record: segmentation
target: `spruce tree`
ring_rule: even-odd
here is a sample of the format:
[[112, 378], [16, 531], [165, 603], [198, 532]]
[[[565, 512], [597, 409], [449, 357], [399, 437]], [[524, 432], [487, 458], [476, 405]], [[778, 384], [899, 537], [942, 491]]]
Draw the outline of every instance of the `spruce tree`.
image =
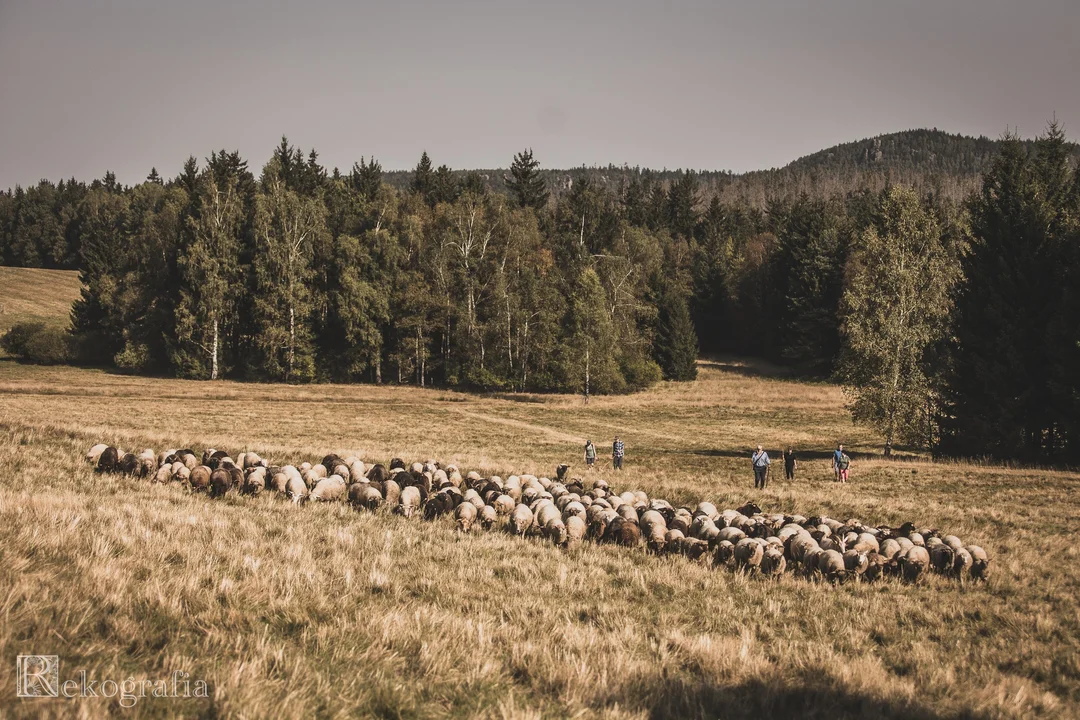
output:
[[945, 450], [956, 453], [1028, 460], [1053, 460], [1069, 442], [1067, 405], [1076, 392], [1075, 365], [1061, 372], [1075, 356], [1073, 346], [1078, 340], [1076, 316], [1068, 317], [1068, 284], [1075, 281], [1075, 235], [1078, 215], [1068, 171], [1064, 134], [1053, 124], [1047, 134], [1037, 142], [1034, 155], [1014, 136], [1005, 136], [1002, 150], [984, 177], [981, 191], [971, 204], [971, 248], [963, 262], [964, 280], [959, 290], [954, 321], [953, 371], [948, 384], [950, 404]]
[[511, 177], [507, 180], [507, 185], [513, 195], [517, 200], [520, 206], [540, 209], [546, 205], [549, 195], [545, 182], [539, 171], [539, 162], [534, 159], [532, 149], [529, 148], [515, 155], [510, 170]]
[[679, 381], [691, 381], [697, 378], [697, 368], [698, 342], [685, 293], [664, 274], [657, 300], [657, 317], [656, 332], [653, 342], [654, 356], [662, 371], [664, 379]]
[[433, 187], [433, 174], [432, 163], [426, 151], [423, 151], [421, 158], [414, 170], [409, 187], [410, 192], [427, 199]]
[[696, 174], [691, 171], [685, 170], [671, 186], [668, 192], [667, 201], [667, 225], [673, 234], [689, 239], [693, 237], [696, 229], [698, 217], [696, 206], [698, 201], [698, 188]]
[[381, 186], [382, 178], [382, 166], [372, 157], [369, 164], [362, 156], [359, 164], [354, 163], [350, 179], [350, 184], [354, 190], [358, 192], [369, 202], [374, 200]]

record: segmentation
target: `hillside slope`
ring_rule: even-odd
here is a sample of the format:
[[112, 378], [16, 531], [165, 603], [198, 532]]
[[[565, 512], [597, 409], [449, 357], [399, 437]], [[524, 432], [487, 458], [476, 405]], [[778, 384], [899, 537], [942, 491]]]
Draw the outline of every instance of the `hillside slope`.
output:
[[77, 271], [4, 267], [0, 266], [0, 334], [18, 322], [35, 321], [63, 325], [68, 322], [73, 301], [78, 299], [82, 285]]

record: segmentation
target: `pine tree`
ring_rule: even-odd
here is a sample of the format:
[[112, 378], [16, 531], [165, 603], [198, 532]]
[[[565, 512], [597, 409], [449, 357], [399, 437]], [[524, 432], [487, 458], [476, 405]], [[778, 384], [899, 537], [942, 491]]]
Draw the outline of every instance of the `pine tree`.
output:
[[840, 307], [849, 242], [847, 229], [835, 207], [821, 200], [812, 200], [804, 193], [784, 214], [782, 225], [777, 229], [778, 250], [774, 259], [774, 290], [783, 289], [784, 303], [777, 327], [782, 338], [779, 344], [780, 356], [809, 370], [825, 374], [830, 372], [840, 346]]
[[691, 381], [697, 378], [697, 367], [698, 343], [685, 292], [669, 279], [666, 274], [662, 276], [660, 290], [657, 300], [657, 317], [656, 332], [653, 342], [654, 356], [661, 369], [665, 379], [679, 381]]
[[375, 199], [382, 182], [382, 166], [372, 157], [369, 164], [362, 156], [359, 164], [354, 163], [350, 179], [350, 183], [353, 189], [358, 192], [369, 202]]
[[432, 179], [431, 190], [427, 198], [429, 204], [434, 205], [440, 203], [454, 202], [461, 194], [461, 187], [448, 166], [442, 164], [434, 174]]
[[156, 169], [156, 167], [152, 167], [151, 171], [146, 178], [146, 182], [154, 183], [159, 184], [163, 184], [163, 180]]
[[421, 158], [414, 170], [409, 189], [413, 193], [427, 199], [433, 187], [433, 176], [432, 163], [426, 151], [423, 151]]
[[529, 148], [515, 155], [510, 168], [511, 177], [507, 182], [508, 187], [520, 206], [540, 209], [546, 205], [549, 195], [545, 182], [539, 172], [539, 162], [534, 159], [532, 148]]
[[964, 279], [958, 295], [954, 324], [955, 343], [949, 387], [950, 415], [944, 449], [957, 453], [1029, 460], [1053, 459], [1070, 444], [1068, 405], [1075, 395], [1075, 344], [1079, 340], [1075, 315], [1068, 318], [1068, 285], [1075, 282], [1075, 236], [1078, 216], [1076, 196], [1069, 178], [1064, 133], [1054, 123], [1032, 153], [1014, 136], [1005, 136], [1002, 151], [984, 177], [981, 191], [971, 204], [971, 248], [963, 263]]
[[689, 239], [693, 237], [697, 226], [697, 218], [698, 187], [696, 174], [686, 169], [670, 187], [667, 198], [667, 225], [673, 234]]
[[844, 294], [844, 348], [839, 367], [855, 420], [871, 423], [884, 435], [887, 456], [896, 441], [925, 442], [928, 413], [935, 413], [937, 401], [925, 363], [926, 351], [946, 333], [951, 291], [958, 277], [956, 258], [943, 241], [942, 231], [935, 217], [923, 207], [913, 190], [896, 186], [886, 191], [879, 225], [863, 231], [856, 268]]

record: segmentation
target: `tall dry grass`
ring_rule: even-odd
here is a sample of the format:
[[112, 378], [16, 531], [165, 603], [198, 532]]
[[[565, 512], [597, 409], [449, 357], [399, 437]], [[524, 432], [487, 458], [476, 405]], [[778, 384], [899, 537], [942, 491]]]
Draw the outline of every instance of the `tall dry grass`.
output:
[[[1080, 579], [1075, 534], [1080, 525], [1079, 475], [927, 461], [869, 459], [880, 440], [851, 424], [838, 389], [772, 378], [751, 365], [705, 363], [697, 383], [663, 385], [632, 397], [551, 397], [481, 398], [438, 390], [360, 386], [274, 386], [133, 378], [86, 370], [28, 367], [0, 361], [0, 683], [3, 714], [276, 717], [779, 717], [1076, 717], [1080, 712]], [[787, 577], [770, 582], [636, 550], [588, 545], [569, 551], [496, 532], [461, 536], [448, 521], [434, 523], [356, 512], [343, 505], [294, 506], [271, 497], [210, 499], [138, 480], [95, 476], [80, 458], [99, 439], [131, 448], [176, 446], [250, 448], [278, 462], [316, 458], [331, 450], [375, 460], [436, 458], [491, 472], [550, 472], [565, 460], [580, 472], [579, 447], [587, 436], [604, 447], [617, 431], [627, 443], [626, 472], [594, 472], [622, 488], [640, 488], [682, 504], [708, 499], [728, 508], [752, 498], [765, 508], [896, 523], [908, 519], [947, 529], [991, 552], [993, 577], [988, 584], [962, 584], [935, 577], [921, 584], [831, 585]], [[15, 700], [15, 655], [29, 652], [61, 655], [63, 667], [102, 677], [159, 678], [178, 668], [210, 683], [209, 699], [142, 699], [131, 711], [107, 700]], [[806, 456], [797, 481], [754, 492], [746, 451], [759, 441], [771, 449], [793, 442]], [[856, 449], [851, 485], [832, 484], [825, 453], [840, 438]]]

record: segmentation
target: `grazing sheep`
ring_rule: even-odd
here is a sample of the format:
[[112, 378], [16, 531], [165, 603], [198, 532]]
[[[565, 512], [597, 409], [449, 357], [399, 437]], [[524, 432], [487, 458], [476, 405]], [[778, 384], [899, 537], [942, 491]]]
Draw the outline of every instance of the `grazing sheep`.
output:
[[304, 501], [309, 491], [307, 486], [301, 477], [298, 471], [294, 468], [294, 472], [289, 474], [285, 492], [287, 498], [291, 500], [294, 504], [298, 504]]
[[478, 518], [481, 527], [485, 530], [490, 530], [496, 523], [498, 519], [498, 514], [495, 509], [495, 508], [489, 505], [486, 505], [479, 509]]
[[541, 534], [555, 545], [562, 546], [567, 542], [568, 536], [568, 531], [566, 526], [561, 517], [555, 517], [542, 526]]
[[930, 564], [934, 571], [941, 573], [945, 573], [952, 570], [955, 557], [955, 550], [949, 545], [941, 542], [932, 546], [929, 551]]
[[968, 545], [966, 549], [972, 558], [972, 563], [970, 569], [970, 574], [973, 579], [986, 580], [989, 562], [987, 553], [980, 546]]
[[[512, 533], [516, 535], [522, 536], [527, 532], [534, 522], [534, 515], [532, 510], [527, 506], [523, 504], [517, 504], [510, 515], [508, 525]], [[494, 508], [497, 514], [504, 514], [498, 512], [498, 508]]]
[[835, 550], [823, 550], [818, 558], [818, 570], [828, 581], [833, 582], [842, 581], [846, 576], [846, 567], [843, 555], [839, 552]]
[[884, 576], [889, 567], [889, 560], [880, 553], [872, 552], [867, 557], [867, 567], [863, 576], [868, 581], [873, 582]]
[[96, 466], [102, 454], [109, 446], [103, 443], [98, 443], [91, 447], [87, 452], [85, 458], [88, 464]]
[[445, 491], [441, 491], [429, 496], [423, 507], [423, 516], [425, 520], [431, 520], [454, 511], [456, 504], [456, 499], [454, 495]]
[[721, 566], [729, 566], [733, 564], [734, 560], [735, 545], [731, 542], [727, 540], [721, 540], [716, 545], [714, 552], [714, 565]]
[[233, 486], [233, 475], [227, 470], [220, 467], [212, 471], [210, 478], [209, 493], [211, 498], [218, 498], [224, 496]]
[[855, 549], [851, 549], [843, 553], [845, 569], [848, 577], [855, 577], [863, 575], [869, 566], [868, 555]]
[[782, 575], [786, 568], [786, 559], [782, 550], [772, 546], [765, 551], [760, 563], [760, 571], [766, 576], [772, 577]]
[[955, 557], [953, 566], [950, 570], [951, 575], [958, 578], [962, 578], [965, 574], [969, 573], [974, 563], [973, 557], [969, 551], [963, 547], [961, 547], [955, 550]]
[[492, 503], [499, 515], [508, 515], [513, 512], [517, 504], [514, 501], [510, 496], [503, 494], [498, 496]]
[[354, 507], [366, 509], [372, 511], [376, 511], [383, 502], [384, 499], [382, 494], [377, 487], [370, 483], [364, 482], [359, 482], [351, 485], [348, 490], [348, 497], [350, 502]]
[[265, 468], [254, 468], [249, 471], [242, 484], [240, 490], [241, 493], [247, 495], [259, 495], [265, 489], [266, 483], [266, 472]]
[[918, 545], [914, 545], [903, 553], [899, 559], [899, 563], [904, 581], [913, 582], [917, 581], [930, 564], [930, 557], [928, 552], [925, 548]]
[[753, 570], [758, 568], [764, 556], [764, 549], [761, 543], [757, 539], [751, 538], [743, 538], [735, 544], [734, 556], [736, 565], [742, 569], [749, 570]]
[[455, 509], [455, 519], [458, 529], [463, 532], [470, 532], [478, 516], [478, 511], [475, 505], [469, 502], [461, 502]]
[[189, 483], [193, 491], [201, 491], [209, 489], [212, 470], [207, 466], [201, 465], [191, 470], [189, 478]]
[[625, 518], [621, 516], [616, 516], [607, 527], [604, 536], [608, 542], [612, 542], [619, 545], [630, 547], [636, 546], [641, 542], [640, 529], [637, 523], [629, 521]]
[[565, 519], [565, 524], [567, 533], [566, 544], [569, 546], [581, 543], [586, 535], [587, 529], [586, 523], [582, 517], [576, 515], [572, 515]]
[[172, 465], [162, 465], [155, 474], [154, 482], [165, 484], [171, 480], [174, 473]]
[[410, 485], [401, 489], [398, 508], [400, 513], [407, 518], [411, 518], [413, 514], [420, 506], [421, 501], [420, 490], [416, 486]]

